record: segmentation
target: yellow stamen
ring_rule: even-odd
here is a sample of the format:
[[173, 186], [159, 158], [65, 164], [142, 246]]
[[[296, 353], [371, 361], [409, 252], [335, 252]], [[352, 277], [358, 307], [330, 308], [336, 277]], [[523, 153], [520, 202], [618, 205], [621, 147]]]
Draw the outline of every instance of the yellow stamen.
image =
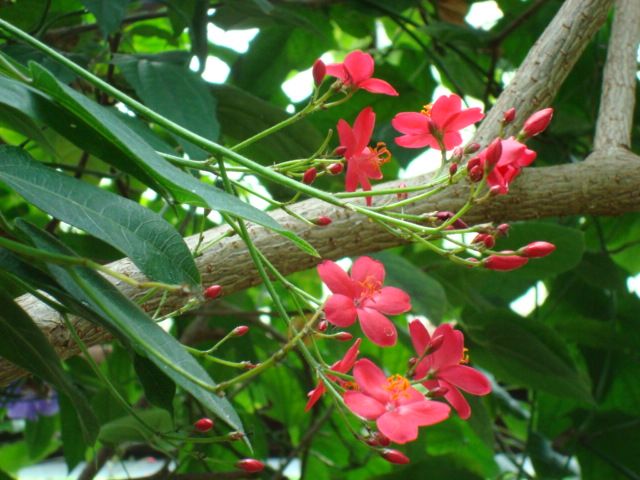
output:
[[409, 380], [398, 374], [390, 376], [387, 380], [387, 384], [384, 388], [391, 393], [392, 400], [396, 400], [401, 396], [405, 397], [409, 397], [409, 393], [407, 391], [411, 386]]
[[391, 153], [386, 146], [385, 142], [378, 142], [374, 150], [378, 159], [379, 166], [391, 161], [392, 157]]
[[468, 352], [468, 348], [463, 348], [463, 352], [462, 357], [460, 361], [460, 364], [467, 364], [470, 362], [470, 358]]
[[426, 116], [430, 117], [431, 115], [432, 108], [433, 104], [432, 103], [428, 103], [423, 106], [421, 111], [420, 113]]

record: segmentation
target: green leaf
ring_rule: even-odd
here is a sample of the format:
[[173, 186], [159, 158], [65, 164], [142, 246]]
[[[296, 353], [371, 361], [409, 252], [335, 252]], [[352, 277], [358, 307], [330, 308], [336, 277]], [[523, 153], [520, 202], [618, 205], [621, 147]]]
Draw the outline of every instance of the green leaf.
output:
[[446, 294], [441, 284], [418, 268], [412, 263], [400, 256], [389, 252], [382, 252], [372, 256], [384, 264], [386, 272], [386, 284], [401, 288], [410, 295], [412, 302], [412, 310], [428, 317], [432, 323], [437, 324], [441, 322], [447, 306]]
[[588, 379], [579, 372], [568, 351], [565, 341], [553, 330], [539, 321], [529, 318], [520, 317], [506, 310], [492, 310], [462, 316], [471, 341], [469, 347], [472, 359], [495, 374], [501, 380], [584, 402], [593, 403]]
[[152, 362], [145, 357], [138, 355], [134, 355], [134, 367], [137, 375], [144, 389], [145, 396], [150, 403], [164, 409], [173, 415], [173, 400], [175, 396], [176, 388], [175, 383], [170, 379]]
[[[216, 385], [203, 368], [185, 349], [175, 338], [166, 332], [149, 317], [136, 305], [124, 296], [110, 283], [100, 275], [89, 269], [82, 267], [76, 267], [65, 269], [59, 266], [50, 265], [50, 272], [66, 290], [80, 301], [90, 306], [109, 326], [111, 330], [128, 340], [133, 348], [141, 355], [145, 356], [155, 364], [160, 370], [177, 384], [193, 395], [196, 399], [235, 430], [242, 431], [242, 426], [239, 418], [228, 400], [213, 393], [206, 388]], [[23, 221], [16, 222], [22, 231], [27, 234], [38, 248], [51, 252], [67, 255], [74, 254], [55, 238]]]
[[57, 428], [56, 416], [40, 416], [34, 421], [27, 421], [25, 429], [25, 439], [29, 453], [31, 458], [38, 458], [45, 453], [51, 448], [51, 444], [55, 444], [58, 442], [54, 438]]
[[[141, 426], [139, 420], [132, 415], [120, 418], [103, 425], [100, 431], [99, 440], [104, 443], [116, 446], [132, 442], [143, 443], [151, 441], [154, 434]], [[162, 409], [136, 410], [136, 416], [156, 432], [161, 433], [169, 433], [173, 428], [173, 423], [171, 417], [167, 411]]]
[[43, 334], [33, 321], [4, 291], [0, 290], [0, 303], [2, 307], [0, 314], [0, 356], [5, 358], [55, 386], [59, 394], [67, 395], [72, 402], [82, 428], [82, 433], [87, 444], [92, 445], [97, 437], [98, 425], [89, 405], [84, 397], [72, 383], [63, 369], [56, 353]]
[[107, 36], [118, 30], [119, 27], [127, 11], [129, 0], [82, 0], [82, 2], [91, 13], [95, 16], [98, 23], [105, 36]]
[[531, 432], [528, 439], [527, 449], [536, 472], [540, 478], [549, 479], [562, 479], [575, 476], [578, 472], [573, 471], [569, 462], [570, 458], [553, 450], [551, 442], [538, 432]]
[[[135, 164], [135, 172], [143, 172], [143, 177], [151, 178], [152, 184], [162, 186], [170, 191], [179, 202], [192, 204], [197, 206], [206, 207], [248, 220], [273, 230], [289, 239], [304, 251], [315, 256], [320, 256], [313, 247], [292, 232], [282, 227], [266, 213], [242, 201], [236, 197], [202, 182], [167, 162], [154, 151], [145, 141], [109, 110], [104, 108], [60, 82], [38, 64], [30, 63], [34, 79], [34, 84], [52, 96], [67, 110], [93, 128], [107, 141], [120, 152], [115, 154], [116, 158], [123, 154], [132, 161], [118, 163], [118, 167], [133, 174], [130, 164]], [[28, 107], [31, 92], [27, 89], [15, 87], [10, 98]], [[108, 157], [104, 161], [112, 162], [113, 158]], [[4, 93], [0, 88], [0, 102]], [[52, 126], [56, 123], [53, 119], [49, 119]]]
[[196, 287], [200, 282], [200, 276], [190, 251], [179, 234], [162, 217], [134, 202], [41, 165], [23, 150], [16, 147], [0, 146], [0, 179], [34, 205], [53, 216], [113, 245], [126, 255], [150, 278], [172, 284], [186, 284]]
[[83, 441], [82, 436], [77, 434], [81, 428], [80, 422], [73, 405], [66, 396], [59, 396], [60, 413], [61, 435], [61, 440], [63, 447], [63, 453], [67, 467], [69, 471], [73, 470], [79, 463], [85, 460], [85, 453], [88, 445]]
[[[139, 60], [119, 62], [119, 66], [129, 84], [133, 86], [137, 94], [147, 106], [178, 124], [204, 137], [214, 141], [218, 139], [220, 128], [216, 115], [216, 101], [209, 91], [206, 82], [194, 72], [185, 67], [143, 59]], [[204, 150], [180, 138], [176, 138], [191, 158], [204, 158], [208, 155]]]

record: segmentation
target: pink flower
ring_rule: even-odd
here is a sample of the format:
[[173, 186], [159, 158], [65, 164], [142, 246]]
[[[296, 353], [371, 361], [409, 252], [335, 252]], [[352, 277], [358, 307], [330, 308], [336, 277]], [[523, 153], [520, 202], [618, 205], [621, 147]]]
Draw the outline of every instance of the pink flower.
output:
[[553, 114], [553, 108], [546, 108], [532, 114], [525, 122], [521, 132], [525, 138], [531, 137], [537, 135], [546, 129], [551, 121]]
[[491, 392], [491, 386], [487, 378], [475, 369], [465, 365], [468, 361], [465, 351], [463, 334], [459, 330], [455, 330], [448, 324], [441, 324], [430, 336], [425, 326], [418, 320], [413, 320], [409, 326], [413, 346], [418, 355], [422, 355], [431, 342], [432, 338], [443, 337], [442, 345], [423, 359], [415, 370], [415, 378], [423, 378], [429, 374], [433, 378], [422, 383], [430, 390], [440, 387], [445, 391], [444, 397], [453, 407], [461, 418], [465, 419], [469, 418], [471, 411], [467, 401], [458, 389], [476, 395], [485, 395]]
[[409, 296], [403, 291], [394, 287], [383, 287], [385, 272], [383, 264], [366, 256], [359, 258], [355, 261], [351, 270], [351, 277], [334, 262], [326, 260], [317, 267], [319, 275], [323, 281], [333, 293], [328, 299], [324, 308], [327, 321], [339, 327], [347, 327], [351, 325], [358, 319], [363, 332], [370, 340], [378, 345], [385, 347], [395, 345], [397, 338], [396, 326], [384, 315], [396, 315], [406, 312], [411, 309]]
[[[342, 373], [347, 373], [352, 369], [357, 357], [359, 354], [359, 348], [361, 341], [359, 337], [345, 354], [342, 359], [336, 362], [331, 366], [331, 370]], [[305, 407], [305, 411], [310, 410], [326, 391], [324, 383], [321, 379], [317, 384], [315, 388], [308, 393], [309, 399]], [[341, 382], [341, 380], [334, 376], [329, 374], [327, 378], [333, 381]]]
[[[352, 129], [345, 120], [340, 119], [337, 126], [340, 143], [339, 151], [342, 151], [347, 163], [347, 170], [345, 184], [346, 192], [354, 192], [360, 184], [365, 192], [371, 190], [370, 178], [378, 180], [383, 178], [380, 166], [391, 159], [391, 155], [382, 141], [374, 148], [369, 148], [369, 144], [375, 123], [375, 114], [370, 106], [359, 112]], [[372, 201], [371, 197], [366, 197], [367, 205], [371, 205]]]
[[372, 56], [359, 50], [357, 50], [348, 54], [343, 63], [330, 64], [326, 66], [326, 74], [332, 76], [336, 77], [342, 81], [345, 86], [355, 89], [361, 89], [366, 90], [372, 93], [379, 93], [393, 96], [397, 96], [398, 92], [387, 82], [376, 78], [372, 78], [374, 67], [374, 61]]
[[381, 369], [367, 359], [361, 359], [354, 364], [354, 376], [358, 387], [357, 391], [345, 391], [343, 397], [346, 404], [354, 413], [368, 420], [375, 420], [378, 430], [395, 443], [405, 443], [415, 440], [418, 435], [418, 427], [431, 425], [445, 420], [449, 415], [450, 407], [446, 404], [426, 399], [424, 395], [410, 385], [409, 380], [399, 375], [395, 375], [386, 378]]
[[[499, 159], [487, 177], [487, 182], [490, 188], [495, 192], [499, 194], [507, 194], [509, 189], [509, 185], [520, 173], [523, 168], [531, 164], [535, 159], [537, 155], [535, 151], [529, 149], [523, 144], [511, 137], [501, 141], [502, 147]], [[483, 166], [487, 157], [487, 153], [489, 149], [485, 149], [485, 150], [479, 154]]]
[[420, 113], [414, 112], [403, 112], [396, 115], [392, 121], [393, 127], [401, 133], [406, 134], [396, 138], [396, 143], [402, 147], [411, 148], [421, 148], [427, 146], [440, 150], [443, 143], [445, 150], [450, 150], [462, 143], [462, 137], [458, 131], [481, 120], [484, 116], [479, 107], [462, 110], [460, 97], [453, 94], [449, 96], [441, 96], [432, 104], [426, 105]]

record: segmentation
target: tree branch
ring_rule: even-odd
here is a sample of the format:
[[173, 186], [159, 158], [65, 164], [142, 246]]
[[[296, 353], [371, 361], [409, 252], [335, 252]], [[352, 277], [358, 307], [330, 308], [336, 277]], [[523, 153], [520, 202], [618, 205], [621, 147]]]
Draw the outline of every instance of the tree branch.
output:
[[[598, 162], [529, 169], [515, 182], [509, 194], [471, 211], [464, 219], [470, 223], [522, 220], [534, 218], [581, 214], [611, 215], [640, 210], [640, 162], [629, 151], [621, 150], [607, 154], [595, 153]], [[496, 135], [503, 111], [512, 106], [518, 108], [519, 120], [551, 101], [592, 36], [604, 21], [612, 0], [567, 0], [531, 51], [477, 133], [475, 141], [484, 143]], [[315, 246], [323, 258], [337, 258], [380, 250], [398, 245], [402, 241], [363, 216], [312, 199], [297, 204], [292, 209], [303, 217], [314, 218], [323, 215], [331, 217], [334, 223], [325, 227], [308, 226], [283, 213], [275, 213], [275, 219]], [[225, 295], [259, 284], [259, 277], [244, 245], [238, 237], [227, 237], [196, 259], [205, 285], [218, 284], [223, 286]], [[313, 267], [319, 260], [298, 250], [284, 238], [257, 226], [250, 226], [250, 234], [256, 245], [282, 273], [287, 274]], [[58, 314], [33, 296], [25, 295], [18, 299], [21, 306], [38, 324], [60, 355], [65, 358], [77, 353], [76, 347]], [[458, 210], [467, 199], [466, 185], [456, 185], [440, 194], [407, 207], [407, 213], [419, 214], [436, 210]], [[109, 338], [108, 334], [97, 326], [79, 318], [73, 318], [74, 323], [82, 340], [89, 346]], [[6, 360], [0, 360], [0, 386], [25, 374]], [[142, 279], [141, 273], [127, 258], [109, 265], [113, 269], [136, 279]], [[162, 311], [172, 311], [185, 304], [185, 297], [169, 295]], [[129, 286], [116, 283], [126, 296], [135, 299], [143, 293]], [[205, 242], [218, 236], [227, 227], [220, 227], [206, 232]], [[159, 302], [157, 297], [141, 305], [147, 311], [155, 311]], [[421, 176], [406, 182], [413, 185], [426, 183], [428, 178]], [[197, 236], [186, 240], [192, 248], [197, 241]], [[380, 187], [396, 186], [398, 181]]]

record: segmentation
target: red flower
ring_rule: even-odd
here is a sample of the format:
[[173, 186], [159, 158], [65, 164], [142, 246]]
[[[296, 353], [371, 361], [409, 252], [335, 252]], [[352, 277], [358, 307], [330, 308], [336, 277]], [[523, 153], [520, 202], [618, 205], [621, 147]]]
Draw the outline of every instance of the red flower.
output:
[[359, 50], [357, 50], [348, 54], [343, 63], [330, 64], [326, 66], [326, 74], [332, 76], [336, 77], [342, 81], [345, 86], [355, 89], [363, 89], [373, 93], [379, 93], [393, 96], [397, 96], [398, 92], [387, 82], [376, 78], [372, 78], [374, 67], [374, 61], [372, 56]]
[[525, 138], [531, 137], [537, 135], [546, 129], [551, 121], [553, 114], [553, 108], [546, 108], [532, 114], [525, 122], [521, 132]]
[[450, 407], [443, 403], [427, 400], [424, 395], [410, 385], [409, 380], [399, 375], [393, 375], [387, 379], [381, 369], [367, 359], [361, 359], [354, 364], [354, 375], [358, 387], [358, 391], [346, 391], [343, 395], [346, 405], [356, 414], [368, 420], [376, 420], [377, 429], [395, 443], [404, 443], [415, 440], [418, 435], [418, 427], [431, 425], [442, 421], [449, 417]]
[[347, 327], [352, 325], [358, 318], [364, 334], [373, 342], [384, 347], [395, 345], [397, 338], [396, 326], [384, 315], [396, 315], [406, 312], [411, 309], [409, 296], [403, 291], [394, 287], [383, 287], [385, 272], [384, 266], [379, 262], [368, 257], [360, 257], [355, 261], [351, 270], [351, 277], [334, 262], [326, 260], [318, 266], [318, 272], [322, 280], [334, 294], [328, 298], [324, 308], [326, 319], [331, 323], [340, 327]]
[[449, 96], [441, 96], [432, 104], [426, 105], [420, 113], [414, 112], [403, 112], [396, 115], [392, 121], [393, 127], [401, 133], [405, 134], [395, 139], [398, 145], [408, 148], [420, 148], [428, 146], [441, 151], [441, 142], [446, 150], [450, 150], [462, 143], [462, 137], [458, 131], [481, 120], [484, 116], [479, 107], [462, 110], [460, 97], [454, 94]]
[[491, 255], [482, 262], [483, 266], [488, 269], [498, 271], [509, 271], [517, 269], [528, 263], [528, 258], [518, 255], [508, 255], [508, 253], [515, 253], [512, 251], [501, 251], [502, 255]]
[[[523, 144], [512, 137], [501, 142], [502, 146], [500, 157], [499, 159], [487, 177], [487, 182], [490, 188], [495, 192], [499, 194], [507, 194], [509, 189], [509, 185], [520, 173], [523, 167], [530, 165], [535, 159], [537, 155], [534, 151], [529, 149]], [[487, 158], [488, 148], [479, 154], [483, 166]]]
[[491, 392], [491, 386], [488, 380], [483, 374], [472, 368], [464, 365], [468, 360], [465, 354], [463, 333], [458, 330], [454, 330], [449, 324], [442, 324], [430, 336], [425, 326], [418, 320], [413, 320], [409, 326], [413, 346], [418, 355], [422, 355], [431, 342], [432, 338], [443, 337], [441, 346], [423, 359], [415, 370], [415, 378], [422, 378], [430, 374], [433, 378], [424, 382], [423, 385], [430, 390], [440, 387], [445, 390], [444, 397], [453, 407], [461, 418], [466, 419], [470, 417], [471, 412], [468, 402], [460, 392], [458, 388], [474, 395], [485, 395]]
[[[354, 192], [360, 184], [365, 192], [371, 190], [370, 178], [378, 180], [384, 177], [379, 167], [391, 159], [391, 155], [382, 141], [374, 148], [368, 147], [375, 123], [375, 114], [370, 106], [360, 112], [351, 128], [345, 120], [340, 119], [337, 126], [340, 143], [339, 149], [347, 161], [347, 168], [345, 188], [347, 192]], [[372, 201], [371, 197], [366, 197], [367, 205], [371, 205]]]
[[[357, 357], [359, 354], [359, 348], [361, 341], [359, 337], [347, 351], [341, 360], [338, 361], [333, 364], [330, 369], [337, 372], [343, 373], [347, 373], [352, 369]], [[305, 411], [307, 411], [313, 407], [326, 391], [325, 386], [323, 381], [319, 381], [314, 389], [309, 392], [308, 395], [309, 399], [305, 407]], [[326, 377], [333, 381], [341, 382], [341, 380], [330, 374]]]

